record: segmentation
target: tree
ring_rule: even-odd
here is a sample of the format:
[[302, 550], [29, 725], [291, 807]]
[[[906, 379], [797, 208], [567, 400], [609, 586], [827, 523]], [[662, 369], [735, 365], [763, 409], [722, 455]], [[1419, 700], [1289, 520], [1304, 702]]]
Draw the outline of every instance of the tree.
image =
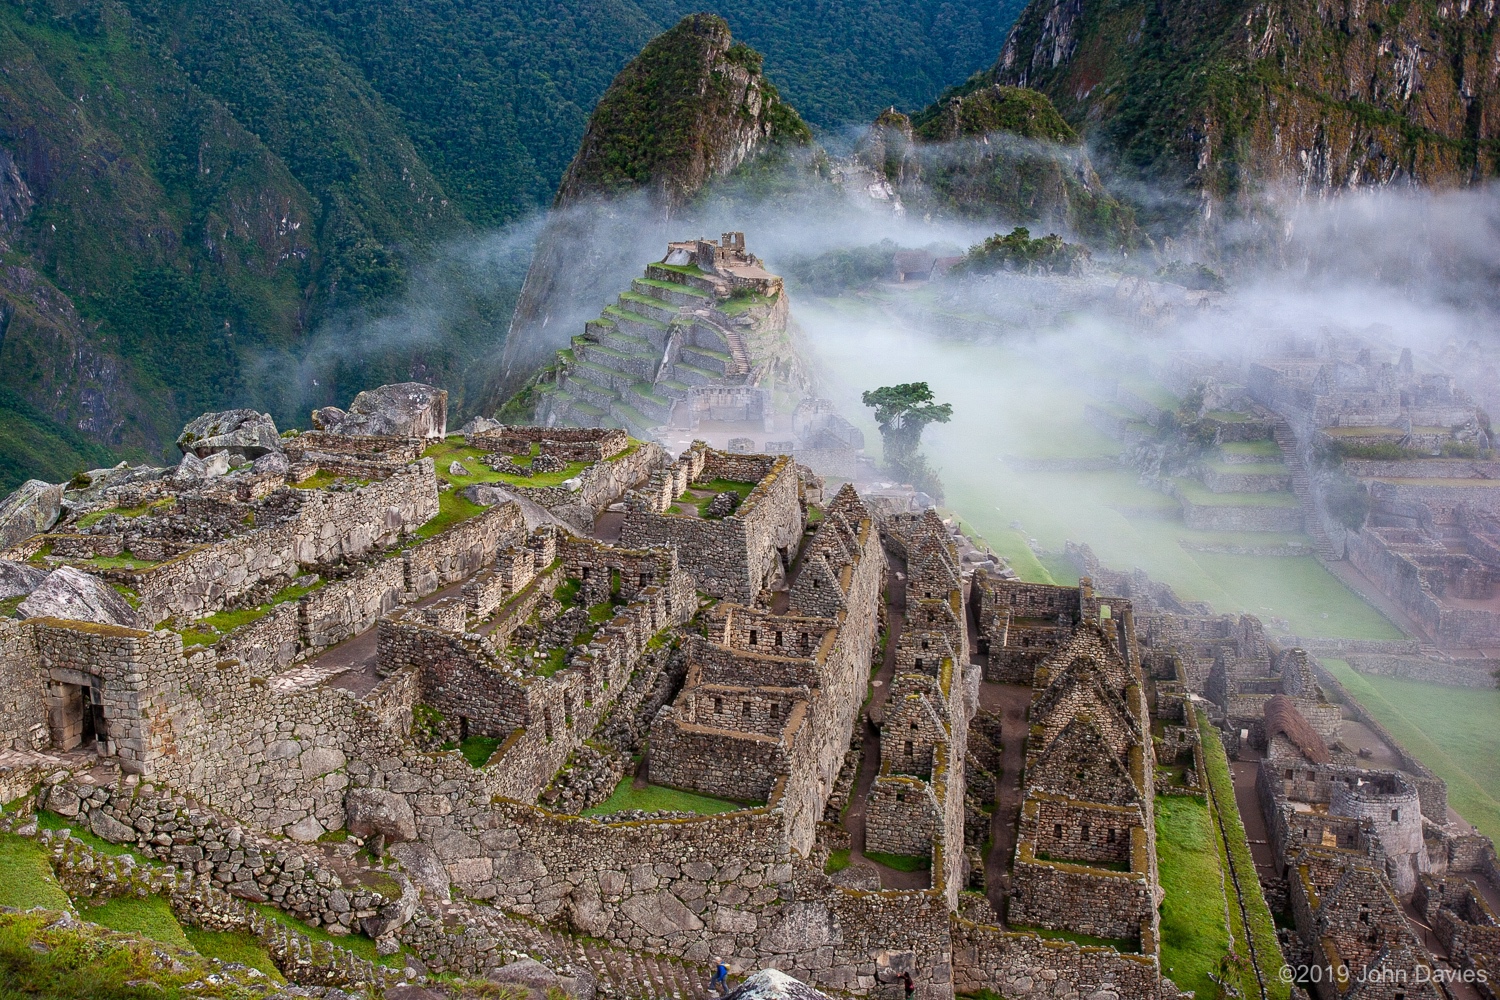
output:
[[880, 438], [885, 444], [885, 463], [898, 471], [927, 467], [915, 451], [922, 442], [922, 432], [931, 423], [946, 424], [953, 416], [953, 407], [948, 403], [933, 402], [933, 391], [926, 382], [904, 382], [900, 385], [883, 385], [863, 394], [864, 405], [874, 407], [874, 421], [880, 425]]

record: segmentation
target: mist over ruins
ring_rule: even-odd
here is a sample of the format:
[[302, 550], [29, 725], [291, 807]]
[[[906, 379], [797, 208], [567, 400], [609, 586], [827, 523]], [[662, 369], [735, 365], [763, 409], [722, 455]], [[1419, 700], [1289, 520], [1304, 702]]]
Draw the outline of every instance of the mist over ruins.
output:
[[[1029, 4], [994, 62], [910, 116], [891, 106], [856, 131], [805, 122], [722, 18], [694, 13], [649, 40], [597, 94], [550, 207], [528, 221], [401, 245], [413, 269], [383, 297], [348, 290], [406, 266], [375, 239], [400, 213], [471, 210], [409, 162], [382, 196], [391, 218], [328, 237], [370, 206], [339, 187], [305, 238], [300, 204], [277, 202], [276, 253], [238, 193], [207, 213], [203, 237], [238, 276], [332, 266], [286, 308], [316, 317], [303, 344], [205, 350], [152, 400], [136, 344], [76, 289], [77, 310], [5, 241], [46, 197], [37, 163], [0, 148], [0, 349], [44, 332], [91, 375], [36, 381], [85, 408], [43, 419], [30, 398], [0, 396], [0, 456], [15, 488], [0, 505], [0, 997], [502, 1000], [1495, 1000], [1500, 960], [1500, 469], [1490, 414], [1500, 407], [1494, 156], [1468, 32], [1495, 12], [1371, 8], [1338, 31], [1419, 33], [1444, 50], [1394, 83], [1366, 65], [1374, 94], [1314, 98], [1285, 54], [1242, 75], [1277, 101], [1172, 90], [1185, 112], [1132, 104], [1164, 79], [1156, 14], [1127, 29], [1089, 7]], [[1404, 86], [1429, 108], [1418, 125], [1387, 107]], [[1244, 23], [1315, 43], [1327, 26], [1268, 27], [1259, 8]], [[1224, 70], [1197, 50], [1180, 58], [1200, 76]], [[1351, 82], [1364, 42], [1338, 41]], [[200, 360], [229, 388], [202, 393]], [[86, 437], [111, 420], [111, 451]], [[1147, 171], [1142, 135], [1163, 143]]]

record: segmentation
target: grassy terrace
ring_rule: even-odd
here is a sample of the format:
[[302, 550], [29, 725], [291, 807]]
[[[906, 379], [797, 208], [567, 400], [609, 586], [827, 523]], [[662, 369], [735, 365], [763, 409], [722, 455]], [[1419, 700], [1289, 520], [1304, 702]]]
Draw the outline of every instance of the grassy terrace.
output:
[[301, 586], [290, 585], [278, 592], [267, 602], [252, 608], [218, 612], [207, 617], [174, 629], [182, 635], [184, 646], [210, 646], [234, 629], [258, 621], [279, 605], [299, 600], [306, 595], [320, 588], [325, 581], [320, 580], [311, 585]]
[[1500, 691], [1439, 686], [1404, 679], [1361, 675], [1342, 660], [1323, 660], [1324, 664], [1368, 711], [1420, 761], [1448, 783], [1449, 804], [1482, 833], [1500, 840], [1500, 769], [1493, 765], [1500, 756]]
[[115, 514], [128, 518], [136, 518], [152, 512], [163, 511], [175, 505], [175, 498], [168, 498], [147, 504], [134, 507], [113, 507], [88, 513], [82, 516], [78, 521], [75, 527], [80, 528], [91, 526], [111, 514]]
[[1214, 410], [1204, 413], [1205, 418], [1222, 423], [1243, 423], [1248, 422], [1252, 419], [1250, 414], [1236, 411]]
[[1282, 456], [1281, 450], [1274, 440], [1262, 440], [1246, 442], [1231, 442], [1220, 444], [1219, 448], [1220, 454], [1248, 457], [1271, 458], [1279, 460]]
[[294, 488], [307, 490], [324, 488], [331, 485], [336, 481], [356, 486], [369, 486], [369, 480], [343, 476], [328, 470], [320, 470], [311, 476], [298, 482], [291, 484]]
[[[1250, 964], [1251, 942], [1260, 973], [1259, 979], [1273, 1000], [1288, 1000], [1291, 986], [1281, 978], [1284, 962], [1277, 938], [1273, 919], [1263, 894], [1236, 801], [1227, 757], [1217, 733], [1205, 716], [1200, 716], [1199, 725], [1210, 791], [1210, 808], [1216, 812], [1216, 841], [1221, 865], [1225, 873], [1224, 889], [1228, 907], [1231, 953], [1224, 966], [1226, 978], [1236, 973], [1242, 985], [1241, 996], [1253, 996], [1259, 993], [1255, 968]], [[1236, 900], [1230, 875], [1231, 861], [1242, 895]]]
[[619, 783], [608, 799], [596, 806], [584, 810], [583, 816], [597, 816], [631, 810], [689, 812], [704, 815], [728, 812], [760, 803], [738, 803], [709, 797], [665, 787], [647, 784], [642, 790], [633, 788], [633, 777], [626, 775]]
[[1222, 474], [1259, 475], [1288, 475], [1288, 467], [1280, 462], [1230, 463], [1219, 461], [1204, 464], [1204, 470]]
[[1219, 976], [1230, 946], [1226, 929], [1227, 902], [1216, 832], [1210, 811], [1202, 797], [1158, 795], [1155, 802], [1159, 875], [1165, 895], [1161, 907], [1161, 971], [1184, 990], [1192, 990], [1205, 999], [1220, 994], [1210, 975]]
[[709, 294], [702, 290], [689, 285], [678, 283], [646, 278], [637, 278], [636, 282], [651, 287], [676, 292], [680, 292], [700, 298], [708, 298]]
[[1298, 501], [1295, 495], [1290, 493], [1213, 493], [1194, 480], [1179, 478], [1172, 481], [1182, 499], [1195, 506], [1214, 507], [1251, 507], [1298, 508]]

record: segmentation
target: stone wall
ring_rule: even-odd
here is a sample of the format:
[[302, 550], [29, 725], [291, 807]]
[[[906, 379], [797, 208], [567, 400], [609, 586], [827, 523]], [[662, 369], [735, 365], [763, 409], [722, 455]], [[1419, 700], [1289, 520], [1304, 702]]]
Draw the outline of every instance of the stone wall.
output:
[[1303, 515], [1299, 506], [1195, 504], [1184, 495], [1179, 495], [1184, 524], [1189, 528], [1208, 531], [1235, 532], [1298, 532], [1303, 530]]
[[898, 775], [880, 774], [872, 786], [866, 802], [866, 850], [909, 856], [930, 856], [942, 826], [941, 809], [931, 786], [925, 781]]
[[[772, 789], [788, 770], [788, 751], [781, 738], [752, 732], [734, 732], [718, 726], [704, 726], [678, 720], [676, 724], [653, 727], [650, 777], [653, 783], [695, 791], [714, 797], [742, 802], [758, 803], [767, 801]], [[731, 714], [738, 702], [731, 705]]]
[[39, 750], [49, 745], [46, 697], [43, 673], [38, 668], [38, 659], [33, 630], [15, 621], [0, 620], [0, 749]]
[[1432, 684], [1479, 689], [1488, 689], [1497, 687], [1497, 672], [1500, 668], [1500, 660], [1456, 661], [1417, 656], [1377, 655], [1347, 656], [1350, 666], [1362, 674], [1403, 678]]
[[565, 486], [541, 487], [514, 484], [506, 486], [518, 495], [535, 502], [581, 531], [590, 532], [598, 515], [610, 505], [618, 501], [629, 491], [647, 481], [655, 470], [670, 463], [670, 456], [655, 442], [645, 442], [628, 452], [590, 465], [578, 475], [575, 490]]
[[353, 491], [306, 490], [296, 516], [287, 521], [189, 550], [145, 570], [121, 571], [121, 579], [140, 596], [140, 614], [147, 622], [158, 622], [172, 616], [199, 617], [233, 606], [236, 601], [263, 584], [289, 582], [305, 568], [358, 558], [391, 544], [438, 513], [436, 480], [429, 459], [399, 469], [387, 479]]
[[492, 506], [403, 552], [402, 559], [405, 564], [405, 586], [408, 593], [418, 598], [424, 597], [443, 587], [464, 580], [493, 563], [499, 550], [525, 541], [526, 529], [519, 504], [504, 503]]
[[709, 478], [719, 477], [758, 484], [731, 515], [716, 520], [642, 510], [626, 511], [620, 537], [621, 545], [635, 548], [676, 545], [682, 563], [693, 566], [699, 588], [717, 597], [748, 604], [777, 575], [801, 539], [804, 513], [801, 501], [801, 486], [794, 461], [788, 456], [731, 455], [709, 449], [702, 476]]
[[303, 636], [302, 608], [299, 603], [287, 602], [276, 606], [256, 621], [232, 630], [214, 645], [219, 657], [237, 659], [252, 671], [263, 676], [274, 673], [292, 662], [302, 646]]
[[953, 917], [954, 986], [957, 992], [971, 994], [986, 989], [1003, 996], [1022, 996], [1039, 1000], [1072, 1000], [1103, 995], [1140, 1000], [1175, 997], [1178, 992], [1167, 983], [1165, 989], [1155, 957], [1121, 953], [1110, 947], [1082, 946], [1064, 940], [1043, 939], [1033, 934], [1018, 933]]
[[1021, 843], [1012, 871], [1010, 903], [1007, 914], [1010, 925], [1064, 930], [1106, 939], [1139, 942], [1144, 928], [1151, 928], [1155, 906], [1150, 882], [1144, 871], [1120, 872], [1058, 862], [1039, 861], [1027, 850], [1029, 844]]
[[379, 617], [399, 606], [406, 587], [406, 569], [402, 559], [389, 559], [359, 570], [347, 577], [331, 581], [321, 588], [305, 596], [298, 604], [303, 643], [307, 648], [318, 649], [334, 644], [374, 626]]

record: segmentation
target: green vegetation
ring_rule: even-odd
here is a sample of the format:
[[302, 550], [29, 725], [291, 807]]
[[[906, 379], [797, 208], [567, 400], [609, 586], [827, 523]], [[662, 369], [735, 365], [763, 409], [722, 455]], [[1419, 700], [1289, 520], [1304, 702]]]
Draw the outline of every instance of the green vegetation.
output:
[[51, 927], [60, 914], [43, 910], [32, 913], [0, 914], [0, 1000], [188, 1000], [192, 998], [224, 998], [228, 1000], [248, 1000], [265, 995], [262, 989], [237, 976], [230, 980], [206, 959], [188, 950], [179, 951], [142, 938], [118, 937], [88, 925], [75, 928]]
[[[442, 442], [431, 445], [423, 453], [424, 457], [433, 457], [437, 478], [453, 485], [455, 492], [476, 483], [499, 483], [509, 486], [537, 488], [553, 487], [579, 475], [589, 466], [589, 462], [571, 462], [563, 470], [525, 476], [496, 472], [483, 464], [482, 459], [487, 452], [483, 449], [470, 447], [464, 444], [461, 437], [451, 436]], [[539, 446], [533, 445], [531, 456], [511, 456], [516, 465], [524, 467], [529, 465], [538, 452]], [[447, 471], [453, 461], [458, 461], [469, 471], [469, 475], [453, 475]]]
[[851, 852], [849, 848], [832, 849], [824, 867], [825, 874], [833, 874], [849, 867], [851, 863], [850, 856]]
[[596, 816], [631, 810], [688, 812], [706, 815], [727, 812], [745, 808], [747, 804], [731, 802], [665, 787], [647, 784], [642, 790], [633, 788], [633, 777], [626, 775], [607, 800], [582, 812], [586, 816]]
[[1071, 273], [1091, 256], [1085, 246], [1067, 243], [1054, 233], [1033, 240], [1027, 227], [1016, 227], [1007, 235], [996, 234], [986, 239], [983, 243], [970, 247], [962, 262], [954, 268], [961, 273], [986, 274], [1006, 270]]
[[136, 518], [151, 512], [158, 512], [171, 508], [175, 503], [175, 499], [168, 498], [150, 503], [130, 508], [118, 507], [113, 507], [90, 512], [82, 516], [76, 523], [77, 528], [89, 527], [95, 524], [106, 516], [113, 514], [128, 518]]
[[1095, 937], [1071, 932], [1017, 925], [1011, 925], [1010, 929], [1033, 934], [1046, 939], [1067, 941], [1084, 946], [1110, 947], [1123, 952], [1135, 952], [1139, 950], [1139, 943], [1131, 939], [1115, 939]]
[[1161, 906], [1161, 969], [1182, 989], [1196, 991], [1198, 996], [1207, 998], [1218, 995], [1218, 988], [1208, 976], [1221, 976], [1229, 945], [1225, 924], [1227, 903], [1217, 832], [1205, 801], [1199, 797], [1158, 795], [1155, 802], [1159, 873], [1165, 897]]
[[1251, 940], [1260, 972], [1259, 979], [1273, 1000], [1288, 1000], [1291, 984], [1281, 978], [1284, 964], [1273, 919], [1263, 894], [1236, 801], [1228, 760], [1217, 732], [1205, 716], [1199, 716], [1199, 726], [1211, 794], [1209, 800], [1214, 814], [1220, 863], [1228, 876], [1230, 862], [1238, 877], [1241, 897], [1236, 901], [1232, 882], [1225, 882], [1230, 932], [1232, 936], [1230, 955], [1224, 966], [1224, 978], [1231, 978], [1238, 974], [1243, 996], [1259, 993], [1255, 970], [1250, 964]]
[[48, 810], [42, 810], [37, 813], [38, 824], [41, 829], [59, 830], [64, 829], [70, 830], [72, 836], [98, 852], [114, 856], [130, 855], [137, 863], [154, 865], [159, 864], [155, 860], [139, 854], [133, 849], [133, 845], [115, 844], [106, 841], [94, 834], [75, 820], [71, 820]]
[[482, 512], [485, 508], [469, 500], [456, 490], [439, 492], [439, 513], [418, 528], [414, 534], [421, 539], [430, 538]]
[[258, 970], [278, 984], [285, 981], [271, 957], [257, 938], [247, 932], [239, 931], [216, 932], [190, 927], [183, 927], [184, 932], [192, 948], [207, 959], [217, 959], [222, 962], [242, 964]]
[[101, 905], [80, 907], [79, 913], [83, 919], [117, 931], [139, 935], [150, 940], [184, 949], [192, 947], [164, 897], [152, 895], [144, 897], [122, 896], [107, 901]]
[[1500, 773], [1492, 764], [1500, 755], [1500, 729], [1495, 724], [1500, 715], [1500, 691], [1447, 687], [1403, 679], [1359, 674], [1341, 660], [1322, 661], [1347, 689], [1408, 751], [1447, 783], [1449, 804], [1486, 836], [1500, 839]]
[[921, 871], [925, 871], [930, 868], [931, 862], [929, 856], [917, 856], [865, 851], [864, 857], [873, 862], [895, 870], [909, 873]]
[[943, 483], [919, 450], [923, 431], [931, 424], [947, 424], [951, 419], [954, 410], [951, 404], [939, 403], [927, 382], [912, 382], [881, 387], [863, 392], [861, 398], [865, 406], [872, 408], [882, 441], [884, 462], [892, 474], [941, 500], [943, 496]]
[[43, 907], [60, 910], [68, 907], [70, 901], [54, 876], [46, 849], [36, 841], [10, 834], [0, 833], [0, 905], [24, 909]]
[[[480, 736], [469, 736], [457, 744], [456, 748], [460, 751], [472, 767], [479, 768], [485, 766], [503, 741], [499, 738]], [[452, 745], [445, 745], [444, 749], [453, 749]]]
[[175, 628], [183, 638], [184, 646], [200, 645], [207, 646], [213, 645], [234, 629], [247, 625], [259, 620], [279, 605], [296, 601], [323, 586], [324, 581], [320, 579], [313, 584], [300, 586], [289, 585], [276, 593], [269, 601], [251, 608], [223, 611]]
[[347, 950], [370, 962], [390, 968], [401, 968], [405, 966], [407, 950], [404, 946], [400, 952], [386, 956], [379, 955], [373, 940], [361, 934], [352, 934], [336, 938], [321, 928], [307, 924], [268, 904], [250, 903], [265, 916], [274, 920], [293, 930], [305, 935], [316, 942]]
[[[931, 141], [948, 141], [961, 136], [986, 136], [1000, 131], [1036, 141], [1064, 144], [1078, 143], [1079, 136], [1057, 111], [1051, 100], [1038, 91], [1017, 87], [995, 86], [972, 86], [968, 84], [947, 90], [937, 101], [911, 117], [914, 136]], [[971, 79], [970, 84], [978, 84], [978, 79]]]
[[[1296, 496], [1289, 492], [1267, 493], [1217, 493], [1210, 491], [1194, 480], [1180, 477], [1172, 481], [1180, 497], [1195, 506], [1212, 507], [1252, 507], [1295, 508], [1299, 505]], [[1255, 467], [1245, 466], [1249, 470]]]

